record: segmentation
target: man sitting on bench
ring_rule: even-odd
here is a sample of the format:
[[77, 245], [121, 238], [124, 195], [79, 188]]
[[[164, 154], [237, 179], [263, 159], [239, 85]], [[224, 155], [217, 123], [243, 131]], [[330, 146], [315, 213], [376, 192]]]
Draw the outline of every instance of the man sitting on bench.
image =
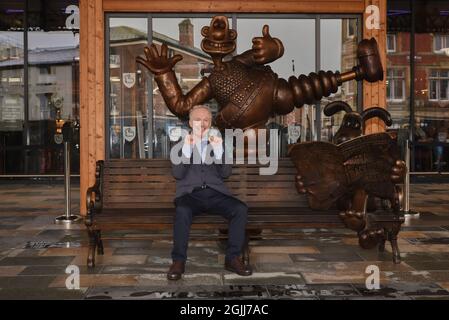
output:
[[[208, 138], [208, 133], [211, 126], [212, 116], [210, 109], [206, 106], [199, 105], [192, 108], [189, 115], [189, 126], [193, 129], [193, 133], [185, 136], [182, 148], [182, 156], [190, 160], [190, 163], [172, 164], [172, 173], [176, 180], [176, 193], [175, 198], [176, 214], [174, 219], [173, 236], [172, 263], [167, 274], [168, 280], [176, 280], [180, 279], [185, 270], [185, 266], [191, 222], [194, 216], [206, 212], [221, 215], [229, 221], [228, 244], [225, 259], [225, 269], [242, 276], [248, 276], [252, 274], [251, 268], [243, 263], [240, 257], [244, 242], [248, 208], [244, 203], [233, 196], [226, 187], [223, 180], [231, 175], [232, 169], [232, 164], [224, 164], [224, 151], [223, 140], [215, 135]], [[222, 160], [222, 164], [205, 160], [208, 155]]]

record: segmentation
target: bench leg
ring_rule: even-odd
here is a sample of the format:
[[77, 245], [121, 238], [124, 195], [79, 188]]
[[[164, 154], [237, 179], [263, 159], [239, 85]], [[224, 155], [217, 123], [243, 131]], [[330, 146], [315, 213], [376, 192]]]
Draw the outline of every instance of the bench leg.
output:
[[97, 254], [100, 255], [104, 255], [104, 251], [103, 242], [101, 238], [101, 232], [100, 230], [96, 230], [97, 244]]
[[87, 264], [88, 268], [94, 268], [95, 266], [95, 261], [96, 247], [98, 242], [97, 239], [97, 231], [91, 228], [88, 228], [89, 244], [88, 254], [87, 259]]
[[397, 222], [389, 226], [388, 230], [386, 230], [387, 240], [390, 241], [391, 247], [392, 249], [393, 261], [396, 265], [397, 264], [401, 263], [401, 258], [397, 240], [399, 231], [400, 231], [401, 223]]
[[378, 252], [384, 252], [385, 250], [385, 242], [386, 242], [385, 238], [382, 238], [379, 243], [378, 246]]
[[401, 258], [399, 249], [396, 238], [395, 240], [391, 240], [391, 244], [393, 253], [393, 261], [396, 265], [397, 264], [401, 263]]
[[397, 241], [397, 234], [392, 231], [390, 231], [389, 234], [389, 240], [391, 244], [392, 249], [393, 261], [396, 265], [397, 264], [401, 263], [401, 258], [399, 249]]
[[226, 229], [218, 229], [219, 233], [219, 238], [217, 241], [218, 248], [224, 252], [226, 252], [228, 240], [228, 230]]

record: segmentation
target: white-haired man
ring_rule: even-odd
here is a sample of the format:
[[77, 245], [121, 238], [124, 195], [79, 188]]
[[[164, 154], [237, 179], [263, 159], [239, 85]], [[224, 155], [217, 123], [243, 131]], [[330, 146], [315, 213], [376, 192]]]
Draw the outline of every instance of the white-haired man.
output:
[[[229, 271], [245, 276], [251, 275], [252, 271], [250, 267], [243, 264], [240, 257], [245, 238], [245, 231], [247, 220], [247, 205], [233, 196], [226, 187], [223, 180], [232, 174], [232, 165], [223, 163], [224, 151], [223, 140], [217, 136], [207, 136], [211, 127], [212, 117], [211, 110], [207, 106], [199, 105], [191, 109], [189, 116], [189, 124], [193, 132], [185, 136], [181, 154], [188, 159], [190, 163], [173, 164], [172, 169], [173, 175], [176, 179], [176, 194], [175, 198], [176, 212], [173, 230], [173, 247], [171, 255], [173, 262], [167, 274], [168, 280], [176, 280], [180, 279], [185, 270], [190, 229], [193, 217], [204, 212], [208, 212], [221, 215], [229, 221], [228, 244], [225, 260], [225, 268]], [[207, 155], [211, 155], [220, 161], [206, 161]], [[199, 159], [198, 163], [194, 161], [195, 159]]]

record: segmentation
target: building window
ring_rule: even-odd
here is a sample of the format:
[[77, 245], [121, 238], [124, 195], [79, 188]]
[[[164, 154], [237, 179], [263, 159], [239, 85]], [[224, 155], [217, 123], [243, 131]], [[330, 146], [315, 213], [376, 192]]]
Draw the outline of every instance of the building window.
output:
[[429, 100], [435, 100], [433, 101], [444, 100], [449, 100], [449, 69], [443, 69], [441, 70], [431, 70], [429, 77]]
[[51, 70], [50, 65], [43, 65], [39, 66], [39, 74], [42, 75], [46, 75], [51, 74]]
[[444, 49], [449, 50], [449, 34], [435, 34], [433, 40], [434, 38], [434, 51], [437, 52], [442, 52]]
[[346, 20], [347, 26], [347, 38], [354, 38], [356, 35], [357, 20], [353, 19], [348, 19]]
[[387, 34], [387, 52], [396, 52], [396, 34]]
[[403, 69], [389, 69], [387, 73], [387, 100], [392, 101], [402, 101], [406, 98], [404, 96], [405, 88], [405, 78]]

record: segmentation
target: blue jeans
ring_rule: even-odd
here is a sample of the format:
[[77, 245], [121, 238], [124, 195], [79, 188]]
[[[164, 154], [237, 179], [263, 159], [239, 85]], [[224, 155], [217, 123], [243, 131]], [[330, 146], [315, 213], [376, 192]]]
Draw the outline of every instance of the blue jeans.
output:
[[234, 258], [240, 256], [245, 240], [245, 231], [247, 220], [247, 214], [248, 208], [244, 203], [235, 198], [228, 196], [211, 188], [207, 188], [202, 190], [193, 192], [175, 199], [176, 209], [176, 214], [174, 219], [173, 234], [173, 249], [171, 255], [173, 260], [186, 261], [189, 236], [193, 217], [204, 212], [209, 212], [213, 214], [217, 214], [227, 219], [229, 223], [228, 242], [225, 259], [229, 261]]

